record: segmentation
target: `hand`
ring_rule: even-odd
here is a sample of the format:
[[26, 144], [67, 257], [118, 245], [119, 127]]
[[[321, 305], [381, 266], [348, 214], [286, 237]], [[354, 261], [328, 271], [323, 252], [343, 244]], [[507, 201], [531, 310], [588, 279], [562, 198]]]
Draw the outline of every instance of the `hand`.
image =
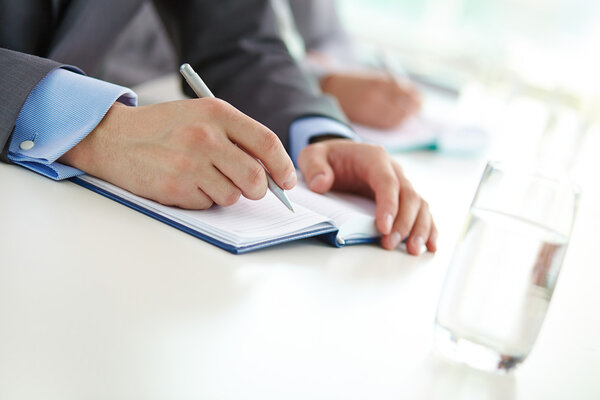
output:
[[270, 130], [223, 101], [206, 98], [171, 102], [134, 108], [115, 103], [101, 122], [89, 135], [62, 157], [59, 161], [75, 167], [141, 196], [169, 205], [192, 209], [207, 209], [214, 203], [224, 206], [234, 204], [241, 196], [255, 200], [263, 197], [267, 189], [267, 181], [264, 169], [256, 159], [260, 159], [270, 172], [276, 183], [285, 189], [291, 189], [297, 181], [293, 165], [278, 137]]
[[380, 147], [362, 143], [358, 143], [343, 139], [334, 139], [312, 144], [302, 150], [298, 159], [299, 168], [310, 189], [318, 193], [324, 193], [331, 189], [352, 192], [375, 198], [376, 204], [376, 226], [382, 234], [382, 246], [389, 250], [396, 248], [401, 242], [403, 238], [407, 238], [407, 249], [410, 254], [418, 255], [424, 243], [429, 251], [436, 252], [437, 231], [427, 204], [415, 191], [404, 175], [400, 166]]
[[335, 97], [348, 118], [353, 122], [381, 129], [388, 129], [398, 126], [409, 117], [415, 115], [421, 107], [421, 97], [416, 88], [407, 82], [398, 84], [389, 77], [377, 75], [331, 74], [321, 80], [322, 91]]

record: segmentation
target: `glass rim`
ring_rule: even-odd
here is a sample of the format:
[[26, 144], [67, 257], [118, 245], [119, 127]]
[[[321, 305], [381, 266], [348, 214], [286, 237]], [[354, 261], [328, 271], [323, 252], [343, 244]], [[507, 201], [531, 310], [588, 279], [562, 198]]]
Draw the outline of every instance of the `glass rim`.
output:
[[508, 162], [500, 160], [487, 160], [486, 169], [491, 168], [504, 172], [514, 174], [524, 175], [545, 180], [556, 184], [572, 191], [576, 197], [580, 197], [582, 192], [582, 187], [565, 172], [549, 171], [542, 166], [534, 163], [512, 162]]

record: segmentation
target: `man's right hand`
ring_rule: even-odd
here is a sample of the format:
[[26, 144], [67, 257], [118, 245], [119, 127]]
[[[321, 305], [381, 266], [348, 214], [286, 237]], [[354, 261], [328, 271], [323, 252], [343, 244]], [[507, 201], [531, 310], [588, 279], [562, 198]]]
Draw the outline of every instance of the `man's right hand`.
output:
[[115, 103], [98, 126], [83, 140], [60, 158], [59, 162], [75, 167], [136, 194], [164, 204], [191, 209], [207, 209], [214, 203], [225, 206], [234, 204], [241, 196], [255, 200], [263, 197], [268, 189], [265, 171], [257, 160], [262, 161], [278, 185], [284, 189], [292, 189], [297, 180], [293, 164], [278, 137], [267, 128], [222, 100], [205, 98], [177, 101], [134, 108]]

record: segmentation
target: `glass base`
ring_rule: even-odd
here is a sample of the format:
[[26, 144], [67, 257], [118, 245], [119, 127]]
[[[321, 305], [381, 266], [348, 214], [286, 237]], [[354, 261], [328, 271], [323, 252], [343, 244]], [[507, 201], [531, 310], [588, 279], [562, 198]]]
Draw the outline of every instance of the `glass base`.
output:
[[435, 340], [437, 350], [444, 356], [456, 362], [463, 363], [478, 369], [491, 372], [503, 373], [507, 373], [515, 369], [520, 363], [524, 361], [525, 356], [515, 356], [502, 354], [483, 345], [470, 340], [459, 337], [449, 330], [437, 324], [435, 330]]

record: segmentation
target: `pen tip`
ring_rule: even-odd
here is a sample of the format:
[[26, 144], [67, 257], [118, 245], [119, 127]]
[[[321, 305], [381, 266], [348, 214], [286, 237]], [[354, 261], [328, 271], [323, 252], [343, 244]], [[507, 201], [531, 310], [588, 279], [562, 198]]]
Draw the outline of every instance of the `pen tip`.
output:
[[179, 71], [182, 72], [187, 69], [189, 68], [189, 64], [187, 63], [185, 63], [180, 66]]

